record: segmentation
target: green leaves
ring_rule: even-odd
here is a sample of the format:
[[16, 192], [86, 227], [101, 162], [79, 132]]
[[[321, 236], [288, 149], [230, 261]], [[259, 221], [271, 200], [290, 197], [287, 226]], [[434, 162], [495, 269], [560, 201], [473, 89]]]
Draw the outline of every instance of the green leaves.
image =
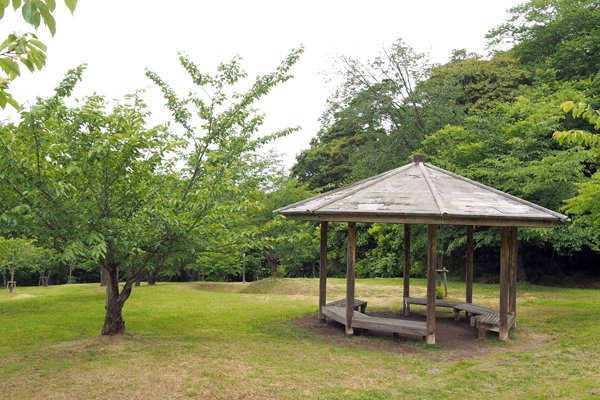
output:
[[[265, 144], [295, 130], [290, 128], [269, 134], [257, 135], [265, 117], [253, 106], [276, 86], [291, 78], [290, 70], [303, 50], [297, 49], [290, 52], [273, 72], [259, 76], [248, 85], [242, 81], [248, 77], [241, 64], [241, 58], [236, 56], [231, 61], [219, 64], [215, 72], [205, 72], [184, 54], [179, 53], [179, 61], [190, 77], [192, 88], [187, 96], [179, 95], [155, 72], [147, 70], [146, 74], [163, 92], [167, 108], [171, 111], [174, 120], [184, 128], [184, 138], [189, 142], [188, 151], [179, 154], [187, 164], [173, 185], [177, 188], [178, 198], [166, 198], [160, 211], [174, 232], [186, 232], [178, 240], [176, 246], [184, 246], [190, 255], [181, 255], [180, 263], [188, 265], [184, 269], [200, 272], [205, 276], [223, 279], [223, 275], [240, 273], [242, 254], [248, 265], [265, 256], [261, 253], [266, 249], [273, 251], [275, 239], [282, 225], [280, 218], [273, 220], [271, 203], [265, 204], [266, 188], [272, 186], [277, 162], [267, 157], [262, 157], [255, 153]], [[236, 92], [240, 87], [250, 87], [245, 92]]]
[[[552, 137], [561, 144], [565, 143], [585, 146], [590, 147], [600, 147], [600, 134], [591, 132], [586, 130], [577, 129], [573, 129], [568, 131], [555, 131]], [[561, 108], [565, 114], [571, 113], [572, 117], [575, 119], [580, 119], [586, 121], [597, 130], [600, 130], [600, 110], [596, 110], [589, 105], [583, 102], [577, 103], [570, 101], [561, 103]]]
[[[26, 66], [32, 72], [39, 70], [46, 64], [46, 46], [32, 33], [26, 33], [19, 35], [9, 34], [0, 47], [0, 68], [6, 75], [0, 75], [0, 107], [4, 108], [8, 103], [17, 110], [20, 108], [17, 102], [9, 92], [9, 83], [20, 75], [19, 63]], [[56, 7], [55, 0], [18, 0], [12, 0], [12, 6], [14, 10], [20, 9], [23, 20], [35, 28], [39, 28], [42, 21], [54, 37], [56, 30], [56, 23], [53, 13]], [[11, 5], [10, 0], [0, 0], [0, 20], [4, 15], [5, 9]], [[65, 4], [72, 14], [77, 4], [77, 0], [65, 0]]]
[[[55, 10], [56, 6], [55, 0], [24, 0], [22, 3], [21, 0], [12, 0], [12, 6], [14, 10], [18, 10], [20, 8], [23, 20], [32, 26], [37, 29], [40, 25], [42, 20], [47, 27], [53, 36], [56, 32], [56, 25], [55, 20], [52, 14]], [[10, 0], [0, 0], [0, 20], [4, 15], [5, 9], [9, 7], [11, 3]], [[72, 14], [77, 6], [77, 0], [65, 0], [65, 4]]]
[[[77, 0], [65, 0], [65, 3], [67, 7], [71, 12], [72, 14], [75, 10], [77, 5]], [[54, 2], [54, 0], [51, 1]]]
[[600, 30], [596, 27], [600, 26], [600, 10], [596, 0], [547, 0], [543, 1], [531, 0], [509, 10], [512, 15], [507, 22], [492, 30], [487, 36], [491, 45], [504, 44], [512, 45], [511, 53], [520, 59], [522, 63], [532, 69], [541, 68], [546, 69], [550, 74], [551, 80], [555, 77], [566, 80], [577, 79], [583, 79], [597, 73], [600, 68], [600, 60], [597, 56], [600, 49]]

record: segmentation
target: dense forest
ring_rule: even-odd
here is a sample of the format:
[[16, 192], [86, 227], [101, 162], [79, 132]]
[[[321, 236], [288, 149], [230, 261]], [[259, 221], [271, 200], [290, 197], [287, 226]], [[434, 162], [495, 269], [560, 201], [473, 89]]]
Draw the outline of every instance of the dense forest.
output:
[[[288, 220], [271, 212], [276, 208], [408, 163], [415, 152], [425, 154], [431, 163], [570, 216], [571, 222], [552, 229], [520, 229], [520, 279], [548, 283], [600, 276], [600, 112], [600, 3], [590, 0], [532, 0], [511, 10], [511, 19], [488, 32], [489, 54], [482, 55], [456, 49], [446, 64], [436, 65], [399, 38], [371, 61], [339, 56], [337, 68], [344, 81], [330, 98], [320, 121], [322, 127], [288, 174], [276, 155], [257, 152], [264, 144], [294, 130], [290, 129], [256, 138], [264, 117], [252, 107], [275, 86], [288, 80], [302, 49], [292, 51], [272, 73], [258, 77], [247, 92], [230, 94], [247, 77], [238, 58], [220, 65], [214, 74], [203, 73], [183, 54], [179, 61], [190, 77], [191, 87], [200, 94], [179, 95], [151, 69], [145, 74], [163, 93], [178, 133], [169, 125], [147, 127], [148, 108], [136, 93], [113, 108], [103, 96], [90, 96], [73, 105], [69, 100], [76, 82], [84, 78], [85, 66], [70, 70], [51, 98], [41, 99], [30, 109], [21, 111], [21, 122], [0, 125], [3, 157], [0, 162], [1, 236], [0, 260], [3, 279], [32, 284], [98, 281], [102, 269], [109, 284], [124, 281], [130, 288], [121, 292], [122, 303], [127, 299], [131, 285], [142, 280], [252, 280], [269, 276], [318, 276], [318, 226]], [[399, 225], [359, 224], [357, 273], [362, 277], [401, 277], [403, 230]], [[476, 228], [476, 277], [497, 279], [499, 230]], [[443, 227], [440, 232], [440, 259], [455, 277], [461, 277], [464, 267], [464, 231], [459, 227]], [[330, 241], [331, 274], [341, 275], [345, 272], [346, 226], [332, 223]], [[426, 227], [414, 227], [412, 254], [415, 276], [424, 275]]]
[[[300, 154], [292, 170], [293, 176], [313, 190], [322, 192], [408, 163], [413, 153], [425, 154], [431, 163], [570, 216], [573, 222], [551, 230], [521, 229], [521, 278], [536, 281], [563, 281], [566, 276], [600, 275], [600, 196], [599, 153], [600, 38], [600, 4], [595, 1], [552, 0], [528, 2], [511, 10], [512, 16], [506, 23], [491, 30], [487, 36], [490, 52], [488, 57], [461, 50], [454, 51], [449, 62], [443, 65], [432, 65], [425, 54], [419, 54], [400, 39], [374, 59], [366, 61], [343, 57], [339, 61], [339, 71], [346, 79], [330, 99], [321, 121], [321, 129], [309, 148]], [[357, 272], [364, 277], [401, 276], [403, 226], [372, 224], [360, 228]], [[498, 269], [498, 229], [476, 229], [476, 265], [480, 276], [495, 276]], [[445, 265], [459, 277], [464, 269], [464, 231], [456, 227], [443, 227], [439, 245]], [[334, 270], [342, 274], [344, 266], [344, 226], [333, 232], [336, 250], [331, 253]], [[420, 231], [411, 255], [422, 268], [424, 259], [426, 235]]]

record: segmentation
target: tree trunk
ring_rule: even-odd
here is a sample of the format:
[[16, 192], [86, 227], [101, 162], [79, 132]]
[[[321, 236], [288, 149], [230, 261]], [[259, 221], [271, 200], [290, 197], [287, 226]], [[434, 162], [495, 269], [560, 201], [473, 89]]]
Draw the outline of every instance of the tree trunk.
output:
[[157, 267], [156, 269], [149, 270], [148, 273], [148, 285], [155, 285], [159, 271]]
[[73, 282], [73, 277], [74, 263], [75, 262], [71, 261], [69, 263], [69, 272], [67, 284], [72, 284]]
[[8, 291], [9, 293], [13, 293], [16, 289], [15, 274], [15, 268], [13, 267], [11, 268], [9, 268], [10, 278], [9, 282], [7, 283]]
[[131, 289], [126, 286], [123, 290], [123, 294], [120, 296], [118, 282], [118, 267], [115, 265], [107, 265], [106, 267], [102, 267], [109, 279], [109, 281], [106, 286], [106, 311], [104, 325], [101, 334], [104, 335], [115, 335], [125, 333], [125, 321], [123, 320], [122, 313], [123, 305], [125, 301], [129, 296]]
[[107, 272], [101, 265], [100, 270], [100, 281], [101, 287], [103, 287], [107, 286], [109, 281], [109, 277]]
[[138, 287], [141, 285], [141, 274], [138, 274], [135, 279], [135, 286]]
[[246, 283], [246, 265], [245, 261], [246, 253], [244, 250], [242, 253], [242, 282], [245, 283]]
[[277, 268], [277, 261], [278, 263], [277, 257], [275, 253], [269, 250], [266, 252], [266, 256], [267, 266], [270, 272], [271, 277], [275, 277], [276, 276]]

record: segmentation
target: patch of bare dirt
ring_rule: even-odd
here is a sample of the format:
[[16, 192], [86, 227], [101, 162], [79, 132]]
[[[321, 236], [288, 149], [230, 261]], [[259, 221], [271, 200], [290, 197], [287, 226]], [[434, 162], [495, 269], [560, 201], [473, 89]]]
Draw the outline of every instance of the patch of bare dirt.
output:
[[14, 300], [31, 298], [35, 297], [34, 295], [22, 293], [17, 293], [15, 294], [10, 294], [9, 293], [8, 298]]
[[[325, 322], [319, 321], [317, 314], [307, 316], [294, 320], [295, 324], [301, 329], [309, 332], [324, 342], [336, 345], [377, 350], [393, 354], [411, 354], [443, 361], [449, 361], [479, 358], [484, 356], [506, 352], [516, 352], [529, 351], [541, 348], [552, 338], [548, 335], [518, 326], [518, 330], [511, 331], [511, 339], [505, 343], [499, 341], [496, 333], [489, 332], [486, 338], [480, 340], [478, 328], [471, 327], [467, 318], [463, 316], [460, 321], [454, 321], [454, 314], [438, 312], [436, 316], [436, 346], [431, 347], [426, 345], [422, 338], [411, 338], [403, 336], [395, 337], [391, 334], [372, 331], [355, 332], [353, 336], [346, 335], [343, 325], [329, 319]], [[425, 315], [413, 311], [407, 319], [397, 312], [373, 312], [368, 314], [372, 316], [420, 321], [425, 321]]]

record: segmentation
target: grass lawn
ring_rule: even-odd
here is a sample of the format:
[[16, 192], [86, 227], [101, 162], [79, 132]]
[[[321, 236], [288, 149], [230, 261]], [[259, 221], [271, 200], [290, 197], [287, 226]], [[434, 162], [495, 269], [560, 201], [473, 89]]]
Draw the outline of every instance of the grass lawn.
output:
[[[125, 307], [125, 317], [128, 334], [120, 337], [99, 337], [103, 318], [103, 289], [94, 284], [42, 287], [18, 287], [16, 296], [0, 292], [0, 399], [305, 399], [476, 399], [545, 398], [600, 399], [600, 290], [559, 289], [528, 285], [519, 286], [518, 325], [507, 344], [500, 342], [492, 335], [484, 340], [474, 339], [473, 347], [482, 346], [491, 351], [463, 353], [437, 345], [430, 348], [422, 342], [385, 336], [351, 337], [333, 341], [299, 325], [296, 319], [316, 314], [319, 281], [311, 279], [283, 279], [250, 283], [174, 283], [136, 288]], [[369, 301], [369, 311], [396, 311], [401, 308], [402, 279], [357, 280], [356, 296]], [[498, 285], [474, 285], [474, 302], [497, 307]], [[345, 280], [329, 279], [328, 299], [343, 298]], [[460, 299], [464, 289], [463, 282], [449, 282], [450, 298]], [[412, 294], [417, 296], [425, 293], [424, 280], [412, 280]], [[377, 345], [364, 347], [359, 344], [368, 342]]]

